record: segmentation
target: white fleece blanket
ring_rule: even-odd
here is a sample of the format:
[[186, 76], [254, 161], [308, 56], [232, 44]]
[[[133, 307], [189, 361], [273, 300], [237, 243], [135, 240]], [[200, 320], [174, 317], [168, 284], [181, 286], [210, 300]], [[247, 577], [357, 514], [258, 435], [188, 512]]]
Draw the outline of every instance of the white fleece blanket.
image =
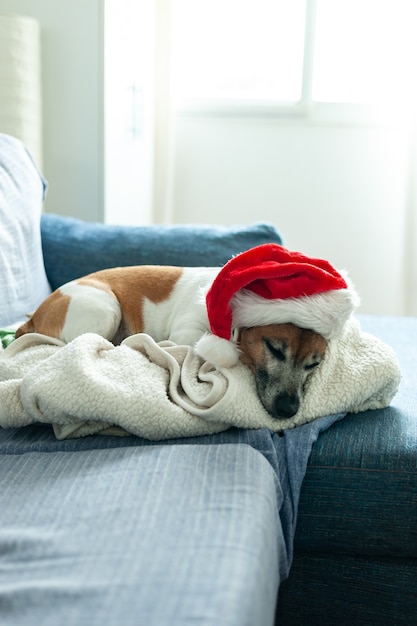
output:
[[273, 419], [263, 408], [257, 396], [252, 375], [247, 367], [240, 363], [231, 369], [217, 370], [197, 357], [190, 348], [165, 342], [157, 344], [146, 334], [134, 335], [116, 347], [98, 335], [86, 334], [67, 344], [36, 334], [23, 335], [0, 353], [0, 427], [18, 427], [40, 422], [51, 424], [58, 439], [77, 437], [100, 432], [104, 434], [133, 434], [154, 440], [215, 433], [233, 426], [252, 429], [267, 428], [276, 431], [294, 427], [327, 415], [381, 408], [388, 405], [397, 391], [400, 379], [400, 372], [394, 352], [378, 339], [361, 331], [358, 321], [353, 318], [346, 325], [342, 337], [329, 343], [324, 361], [311, 377], [303, 402], [296, 416], [287, 420]]

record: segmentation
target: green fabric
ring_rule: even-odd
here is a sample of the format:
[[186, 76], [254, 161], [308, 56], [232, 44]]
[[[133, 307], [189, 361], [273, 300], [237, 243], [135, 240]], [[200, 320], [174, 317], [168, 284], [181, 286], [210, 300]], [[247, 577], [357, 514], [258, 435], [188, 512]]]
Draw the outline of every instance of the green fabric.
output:
[[2, 345], [3, 348], [7, 348], [7, 346], [15, 340], [15, 336], [16, 332], [15, 330], [9, 329], [5, 328], [7, 329], [0, 329], [0, 338]]

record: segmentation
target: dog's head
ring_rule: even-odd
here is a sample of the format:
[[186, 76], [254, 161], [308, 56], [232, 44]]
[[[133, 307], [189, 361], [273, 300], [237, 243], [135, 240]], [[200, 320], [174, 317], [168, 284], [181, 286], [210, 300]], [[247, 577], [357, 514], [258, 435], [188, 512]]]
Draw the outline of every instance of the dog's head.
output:
[[254, 373], [257, 391], [260, 399], [267, 412], [273, 417], [283, 419], [293, 417], [299, 409], [307, 380], [321, 362], [324, 356], [327, 344], [326, 339], [312, 330], [302, 329], [290, 323], [239, 329], [238, 343], [241, 353], [240, 358]]

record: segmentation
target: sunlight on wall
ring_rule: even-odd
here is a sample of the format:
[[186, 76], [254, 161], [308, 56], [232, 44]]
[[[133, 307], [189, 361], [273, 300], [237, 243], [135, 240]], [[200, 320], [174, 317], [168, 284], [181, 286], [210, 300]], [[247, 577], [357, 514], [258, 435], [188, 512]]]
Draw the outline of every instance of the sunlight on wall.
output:
[[312, 99], [318, 102], [382, 104], [404, 102], [410, 98], [417, 47], [415, 28], [417, 21], [417, 1], [411, 0], [294, 0], [290, 3], [281, 0], [174, 0], [173, 5], [173, 48], [172, 55], [175, 96], [177, 100], [191, 98], [199, 99], [248, 100], [286, 102], [299, 100], [301, 96], [306, 8], [310, 9], [307, 15], [307, 29], [315, 41], [312, 63]]
[[174, 0], [173, 5], [173, 52], [174, 86], [176, 98], [252, 99], [290, 101], [298, 100], [301, 94], [305, 7], [305, 0], [294, 0], [287, 2], [279, 0], [187, 0]]
[[403, 104], [411, 98], [415, 80], [415, 63], [417, 56], [417, 40], [415, 32], [417, 21], [417, 3], [413, 0], [352, 0], [345, 2], [330, 0], [319, 0], [317, 7], [315, 46], [315, 66], [313, 88], [313, 99], [319, 101], [352, 103], [357, 102], [372, 103]]

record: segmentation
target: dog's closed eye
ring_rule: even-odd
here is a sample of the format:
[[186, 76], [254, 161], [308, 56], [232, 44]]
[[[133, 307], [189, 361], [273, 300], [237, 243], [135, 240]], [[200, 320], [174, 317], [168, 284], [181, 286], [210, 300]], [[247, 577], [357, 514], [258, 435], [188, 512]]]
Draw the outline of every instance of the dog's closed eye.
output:
[[273, 343], [266, 339], [264, 341], [266, 346], [272, 355], [280, 361], [285, 361], [287, 357], [286, 356], [286, 347], [284, 343], [279, 346], [274, 345]]
[[309, 371], [314, 369], [319, 365], [321, 361], [317, 361], [310, 364], [305, 365], [304, 368], [305, 370]]
[[[288, 347], [285, 342], [279, 343], [278, 345], [274, 343], [267, 339], [264, 339], [264, 343], [271, 355], [279, 361], [283, 362], [287, 360], [287, 355]], [[311, 371], [315, 369], [322, 362], [320, 356], [315, 355], [315, 360], [312, 362], [304, 365], [304, 371]]]

